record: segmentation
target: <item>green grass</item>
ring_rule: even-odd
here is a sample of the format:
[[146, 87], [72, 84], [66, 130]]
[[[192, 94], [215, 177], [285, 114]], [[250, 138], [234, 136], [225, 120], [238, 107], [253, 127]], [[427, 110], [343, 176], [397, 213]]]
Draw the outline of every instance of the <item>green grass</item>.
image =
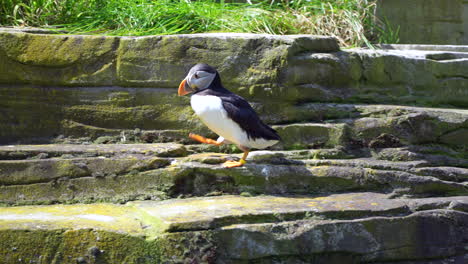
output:
[[313, 0], [253, 1], [253, 5], [246, 2], [232, 3], [227, 3], [222, 0], [201, 0], [197, 1], [183, 0], [72, 0], [0, 0], [0, 25], [7, 26], [27, 26], [63, 30], [77, 34], [139, 35], [195, 33], [208, 32], [242, 32], [280, 34], [308, 34], [329, 35], [337, 37], [342, 46], [360, 46], [368, 43], [368, 39], [378, 39], [372, 32], [386, 35], [384, 31], [373, 29], [379, 26], [374, 24], [372, 15], [374, 6], [373, 2], [365, 0]]

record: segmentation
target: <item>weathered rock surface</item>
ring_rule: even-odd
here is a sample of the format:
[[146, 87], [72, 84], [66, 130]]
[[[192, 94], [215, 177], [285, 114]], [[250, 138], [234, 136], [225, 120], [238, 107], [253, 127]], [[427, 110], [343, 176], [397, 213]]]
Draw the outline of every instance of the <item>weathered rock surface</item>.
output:
[[[0, 36], [0, 143], [49, 143], [54, 139], [66, 138], [74, 142], [92, 142], [102, 136], [101, 141], [164, 142], [184, 139], [188, 130], [207, 133], [189, 108], [188, 98], [177, 98], [175, 89], [191, 65], [200, 62], [207, 62], [218, 68], [227, 88], [248, 98], [270, 124], [287, 125], [286, 130], [298, 131], [296, 123], [329, 121], [338, 125], [309, 125], [301, 129], [316, 135], [309, 138], [322, 145], [330, 146], [341, 140], [349, 122], [334, 119], [356, 118], [350, 124], [371, 123], [379, 127], [375, 131], [401, 129], [402, 123], [417, 123], [415, 128], [427, 132], [427, 136], [415, 135], [405, 131], [391, 131], [405, 134], [404, 140], [411, 141], [439, 142], [457, 145], [461, 138], [466, 138], [466, 112], [441, 109], [416, 109], [409, 107], [382, 107], [378, 105], [362, 106], [362, 103], [411, 105], [467, 108], [468, 88], [467, 83], [468, 51], [441, 48], [437, 50], [416, 46], [384, 46], [378, 50], [358, 49], [340, 50], [334, 38], [315, 36], [281, 36], [242, 34], [207, 34], [137, 37], [110, 37], [43, 34], [2, 30]], [[377, 115], [379, 110], [381, 119], [358, 119]], [[302, 139], [295, 144], [311, 145]], [[334, 135], [331, 140], [322, 134]], [[284, 148], [295, 148], [294, 143]], [[457, 126], [451, 128], [454, 118]]]
[[[65, 90], [56, 88], [14, 87], [16, 88], [0, 88], [0, 101], [4, 107], [4, 115], [0, 115], [0, 143], [43, 143], [52, 141], [70, 143], [86, 142], [107, 143], [171, 142], [176, 141], [188, 144], [187, 133], [194, 132], [212, 136], [191, 110], [188, 98], [177, 97], [175, 92], [170, 89], [82, 88], [69, 88]], [[468, 110], [414, 107], [391, 105], [335, 104], [323, 103], [312, 103], [292, 104], [260, 101], [251, 103], [266, 122], [275, 126], [285, 140], [275, 148], [291, 149], [355, 144], [357, 141], [366, 146], [383, 133], [390, 134], [398, 138], [402, 144], [436, 143], [458, 146], [467, 145], [468, 131]]]
[[184, 76], [189, 68], [181, 65], [188, 65], [203, 61], [212, 65], [216, 65], [224, 79], [227, 86], [234, 86], [248, 88], [270, 86], [278, 80], [278, 71], [274, 68], [286, 62], [288, 57], [305, 51], [326, 52], [331, 52], [339, 50], [336, 40], [329, 37], [300, 35], [294, 36], [282, 36], [251, 34], [215, 34], [200, 34], [165, 36], [133, 37], [124, 37], [120, 39], [117, 73], [120, 83], [127, 85], [166, 87], [176, 87], [180, 82], [180, 76]]
[[[468, 221], [468, 120], [466, 78], [467, 51], [459, 47], [388, 46], [380, 50], [355, 49], [340, 50], [333, 38], [312, 36], [281, 36], [238, 34], [209, 34], [170, 36], [126, 37], [70, 36], [31, 30], [27, 32], [0, 29], [0, 145], [0, 182], [0, 232], [0, 259], [6, 263], [397, 263], [467, 263]], [[278, 131], [283, 140], [271, 149], [251, 152], [244, 168], [224, 169], [220, 163], [240, 157], [240, 151], [234, 147], [197, 144], [186, 137], [189, 131], [216, 138], [195, 116], [189, 105], [189, 98], [177, 97], [175, 89], [189, 67], [196, 62], [207, 62], [219, 68], [226, 87], [246, 97], [264, 120]]]
[[56, 145], [36, 145], [4, 146], [0, 148], [0, 201], [5, 204], [38, 204], [105, 201], [120, 202], [139, 200], [226, 194], [296, 194], [313, 195], [329, 193], [356, 191], [375, 191], [415, 197], [462, 195], [468, 195], [468, 159], [464, 158], [430, 153], [431, 148], [412, 147], [376, 149], [368, 152], [362, 150], [328, 149], [284, 151], [264, 151], [252, 152], [247, 165], [241, 168], [227, 169], [222, 167], [221, 163], [229, 159], [237, 159], [240, 155], [215, 153], [193, 153], [193, 149], [177, 144], [164, 144]]
[[468, 4], [466, 1], [450, 0], [443, 1], [425, 0], [414, 0], [410, 2], [402, 0], [387, 1], [383, 0], [377, 0], [376, 14], [379, 19], [385, 22], [391, 31], [398, 34], [399, 43], [443, 44], [458, 45], [468, 45], [468, 19], [466, 15], [468, 10]]
[[437, 199], [390, 199], [385, 195], [374, 193], [357, 193], [314, 197], [250, 197], [230, 196], [184, 199], [165, 202], [140, 202], [123, 205], [98, 204], [86, 205], [56, 205], [1, 208], [0, 217], [1, 257], [6, 263], [27, 262], [50, 263], [103, 263], [128, 262], [151, 263], [159, 262], [170, 263], [196, 262], [215, 263], [247, 263], [252, 261], [266, 263], [305, 263], [311, 261], [329, 263], [349, 263], [394, 261], [398, 262], [423, 260], [429, 256], [434, 259], [462, 258], [468, 252], [463, 246], [468, 239], [467, 213], [468, 197], [449, 197]]
[[[55, 85], [71, 85], [75, 86], [86, 85], [96, 86], [109, 85], [167, 87], [176, 87], [190, 66], [200, 61], [216, 65], [221, 73], [226, 76], [225, 84], [246, 88], [270, 86], [277, 81], [278, 70], [271, 70], [287, 61], [288, 57], [305, 51], [332, 52], [340, 50], [336, 40], [330, 37], [302, 35], [288, 36], [230, 33], [196, 34], [168, 36], [124, 37], [98, 37], [49, 34], [35, 34], [6, 30], [0, 32], [0, 55], [3, 59], [0, 69], [1, 83], [25, 83]], [[49, 78], [59, 76], [59, 78]]]
[[355, 49], [340, 51], [335, 39], [321, 36], [281, 36], [227, 33], [136, 37], [113, 37], [79, 36], [52, 34], [37, 34], [5, 30], [0, 32], [0, 83], [13, 84], [37, 84], [63, 86], [106, 86], [176, 88], [190, 66], [198, 62], [207, 62], [217, 67], [227, 88], [251, 99], [287, 102], [343, 102], [343, 100], [359, 102], [423, 104], [432, 106], [449, 105], [466, 107], [467, 76], [463, 69], [467, 67], [468, 56], [466, 51], [399, 50], [385, 49], [377, 50]]

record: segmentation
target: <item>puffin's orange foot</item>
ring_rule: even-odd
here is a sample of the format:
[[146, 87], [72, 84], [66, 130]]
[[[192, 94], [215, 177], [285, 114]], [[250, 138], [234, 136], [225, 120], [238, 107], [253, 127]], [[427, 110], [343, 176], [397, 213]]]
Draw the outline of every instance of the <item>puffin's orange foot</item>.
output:
[[228, 168], [240, 167], [244, 165], [246, 162], [246, 161], [242, 159], [239, 161], [227, 161], [221, 166]]
[[222, 144], [222, 142], [218, 142], [212, 139], [206, 138], [202, 136], [192, 133], [190, 133], [189, 136], [190, 138], [199, 142], [202, 143], [210, 144], [218, 146]]

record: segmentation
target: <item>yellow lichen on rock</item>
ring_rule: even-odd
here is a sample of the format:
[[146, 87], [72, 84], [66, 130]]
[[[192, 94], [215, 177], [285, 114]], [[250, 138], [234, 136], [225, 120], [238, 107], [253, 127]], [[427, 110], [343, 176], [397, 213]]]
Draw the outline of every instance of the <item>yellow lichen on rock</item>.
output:
[[135, 235], [143, 235], [144, 233], [138, 220], [134, 217], [136, 210], [130, 207], [120, 205], [104, 204], [93, 204], [89, 205], [59, 205], [37, 206], [11, 207], [1, 209], [0, 218], [0, 230], [18, 229], [16, 230], [57, 229], [95, 229]]

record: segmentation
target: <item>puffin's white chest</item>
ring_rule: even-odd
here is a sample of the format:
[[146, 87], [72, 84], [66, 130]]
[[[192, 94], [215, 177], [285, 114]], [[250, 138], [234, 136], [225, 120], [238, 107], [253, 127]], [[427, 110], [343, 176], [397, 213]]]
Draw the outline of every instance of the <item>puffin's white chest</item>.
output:
[[227, 113], [222, 105], [222, 101], [219, 97], [213, 96], [206, 96], [192, 95], [191, 98], [191, 105], [193, 109], [198, 116], [203, 119], [205, 117], [211, 116], [212, 117], [223, 116], [227, 117]]
[[228, 117], [228, 115], [222, 104], [222, 100], [218, 97], [214, 96], [206, 96], [192, 95], [191, 100], [191, 106], [195, 112], [207, 127], [220, 136], [231, 142], [249, 148], [254, 148], [263, 149], [276, 143], [278, 141], [273, 141], [261, 139], [252, 140], [248, 137], [246, 132], [238, 124]]
[[240, 127], [228, 117], [227, 113], [222, 104], [222, 100], [218, 97], [214, 96], [204, 96], [192, 95], [191, 100], [191, 105], [193, 109], [205, 125], [206, 125], [213, 131], [219, 135], [229, 140], [233, 138], [235, 132], [239, 133]]

